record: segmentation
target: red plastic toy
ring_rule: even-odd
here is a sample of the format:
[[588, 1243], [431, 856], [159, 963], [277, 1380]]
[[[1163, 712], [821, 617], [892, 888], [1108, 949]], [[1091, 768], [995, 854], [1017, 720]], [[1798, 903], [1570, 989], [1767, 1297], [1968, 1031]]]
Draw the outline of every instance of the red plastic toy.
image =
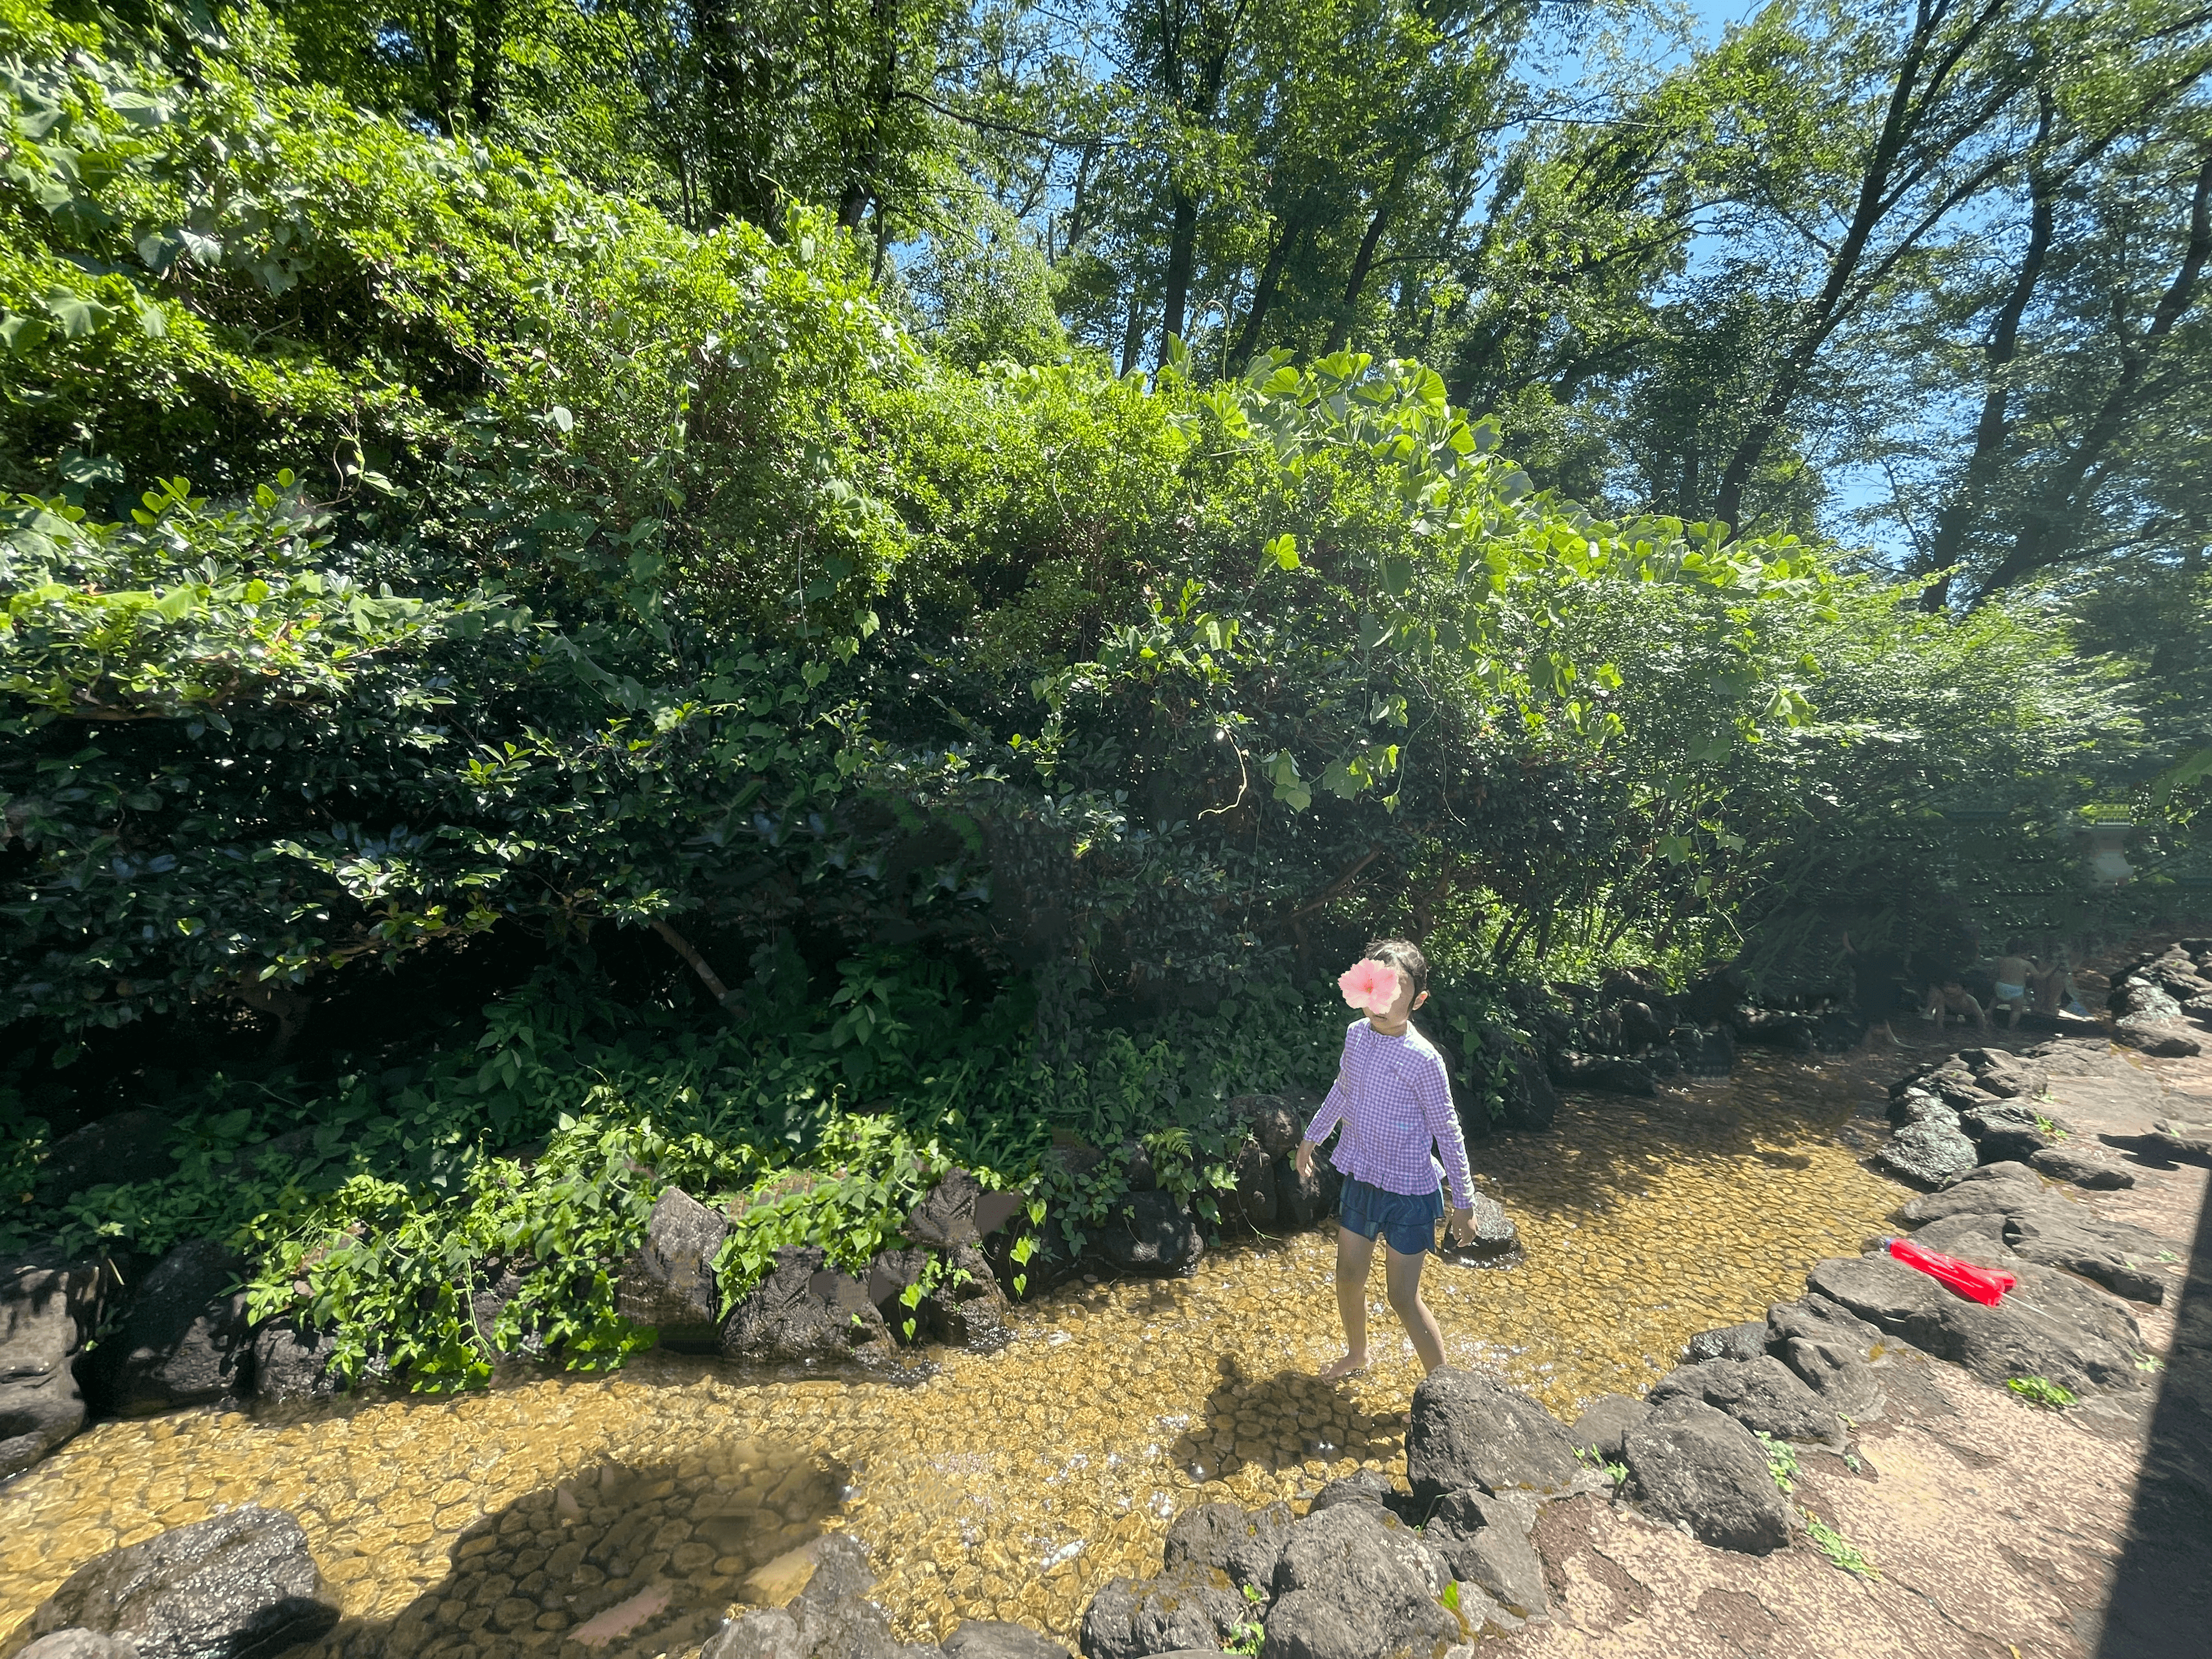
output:
[[1960, 1295], [1987, 1306], [1997, 1306], [2003, 1294], [2015, 1286], [2016, 1277], [2003, 1272], [1978, 1267], [1948, 1256], [1920, 1249], [1907, 1240], [1892, 1237], [1885, 1242], [1889, 1254], [1897, 1260], [1927, 1274]]

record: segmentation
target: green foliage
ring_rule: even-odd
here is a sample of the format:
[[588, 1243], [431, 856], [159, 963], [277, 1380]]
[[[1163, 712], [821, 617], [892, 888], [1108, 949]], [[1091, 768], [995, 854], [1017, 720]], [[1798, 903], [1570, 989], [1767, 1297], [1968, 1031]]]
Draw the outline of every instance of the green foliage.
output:
[[1754, 1431], [1776, 1485], [1786, 1494], [1794, 1491], [1795, 1483], [1801, 1474], [1800, 1463], [1793, 1447], [1786, 1442], [1776, 1439], [1764, 1431]]
[[2039, 1376], [2025, 1376], [2008, 1379], [2006, 1387], [2027, 1402], [2049, 1409], [2062, 1410], [2078, 1404], [2078, 1397], [2064, 1386]]
[[1802, 1511], [1808, 1535], [1815, 1547], [1836, 1565], [1854, 1576], [1878, 1581], [1882, 1576], [1875, 1564], [1839, 1532], [1827, 1525], [1809, 1511]]

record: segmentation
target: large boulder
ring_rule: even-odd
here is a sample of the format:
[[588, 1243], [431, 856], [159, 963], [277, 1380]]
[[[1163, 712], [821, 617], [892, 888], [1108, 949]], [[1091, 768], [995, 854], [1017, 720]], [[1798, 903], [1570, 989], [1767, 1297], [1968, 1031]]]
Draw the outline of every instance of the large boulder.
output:
[[1709, 1546], [1760, 1556], [1788, 1545], [1791, 1510], [1771, 1474], [1763, 1449], [1750, 1431], [1728, 1415], [1701, 1403], [1681, 1399], [1657, 1410], [1624, 1437], [1624, 1459], [1646, 1511], [1662, 1521], [1680, 1523]]
[[949, 1253], [996, 1233], [1023, 1206], [1020, 1194], [988, 1191], [972, 1173], [957, 1167], [948, 1171], [908, 1216], [903, 1231], [913, 1243]]
[[1729, 1327], [1713, 1328], [1692, 1335], [1685, 1347], [1685, 1364], [1693, 1365], [1717, 1359], [1747, 1361], [1758, 1358], [1765, 1352], [1766, 1329], [1765, 1321], [1748, 1321]]
[[2104, 1291], [2066, 1273], [2023, 1261], [2008, 1267], [2019, 1280], [2017, 1292], [1992, 1308], [1958, 1297], [1929, 1277], [1883, 1255], [1823, 1260], [1808, 1277], [1813, 1290], [1880, 1328], [1937, 1358], [1951, 1360], [1985, 1381], [2000, 1384], [2014, 1377], [2040, 1376], [2080, 1393], [2132, 1389], [2141, 1382], [2133, 1354], [2141, 1348], [2140, 1331], [2124, 1305]]
[[659, 1346], [682, 1352], [714, 1352], [718, 1346], [721, 1298], [713, 1265], [730, 1231], [729, 1220], [672, 1185], [663, 1192], [650, 1212], [644, 1239], [623, 1263], [617, 1286], [617, 1306], [623, 1316], [656, 1328]]
[[1938, 1189], [1949, 1186], [1977, 1165], [1979, 1155], [1974, 1143], [1964, 1133], [1954, 1114], [1946, 1113], [1927, 1116], [1899, 1127], [1875, 1153], [1875, 1161], [1893, 1175], [1919, 1186]]
[[1623, 1439], [1628, 1430], [1642, 1423], [1650, 1412], [1645, 1402], [1632, 1396], [1610, 1393], [1589, 1401], [1568, 1431], [1571, 1443], [1581, 1453], [1615, 1463], [1621, 1459]]
[[2090, 1279], [2119, 1296], [2154, 1305], [2162, 1304], [2169, 1280], [2160, 1261], [2186, 1260], [2187, 1251], [2183, 1244], [2132, 1224], [2105, 1219], [2060, 1198], [2048, 1197], [2008, 1217], [2004, 1229], [2005, 1244], [2020, 1258]]
[[2047, 1189], [2034, 1170], [2025, 1164], [2007, 1162], [1978, 1167], [1961, 1176], [1948, 1191], [1916, 1196], [1901, 1207], [1906, 1220], [1920, 1224], [1964, 1212], [2006, 1213], [2041, 1202]]
[[1125, 1271], [1165, 1274], [1188, 1273], [1206, 1250], [1204, 1234], [1186, 1207], [1170, 1193], [1155, 1189], [1127, 1194], [1116, 1203], [1093, 1237], [1093, 1244], [1114, 1266]]
[[1273, 1601], [1266, 1615], [1261, 1659], [1439, 1659], [1463, 1638], [1460, 1622], [1438, 1600], [1449, 1578], [1442, 1558], [1393, 1515], [1365, 1504], [1345, 1504], [1308, 1516], [1292, 1528], [1276, 1569]]
[[308, 1329], [291, 1317], [268, 1321], [255, 1332], [253, 1370], [256, 1395], [265, 1400], [282, 1401], [324, 1397], [336, 1393], [339, 1385], [330, 1367], [338, 1343], [335, 1331]]
[[1233, 1097], [1225, 1103], [1224, 1110], [1230, 1122], [1249, 1132], [1262, 1156], [1271, 1161], [1292, 1156], [1313, 1112], [1313, 1103], [1279, 1095], [1247, 1095]]
[[1429, 1374], [1414, 1390], [1407, 1449], [1408, 1475], [1418, 1501], [1426, 1506], [1449, 1492], [1475, 1489], [1490, 1495], [1523, 1490], [1552, 1494], [1571, 1490], [1579, 1468], [1571, 1436], [1540, 1403], [1480, 1373], [1446, 1366]]
[[1817, 1396], [1808, 1384], [1776, 1358], [1762, 1352], [1751, 1360], [1716, 1359], [1677, 1368], [1652, 1388], [1647, 1401], [1655, 1411], [1678, 1399], [1693, 1400], [1717, 1409], [1753, 1431], [1778, 1439], [1816, 1443], [1840, 1450], [1846, 1437], [1837, 1413]]
[[1287, 1505], [1279, 1502], [1249, 1512], [1226, 1503], [1200, 1504], [1180, 1514], [1170, 1528], [1163, 1551], [1164, 1570], [1172, 1574], [1194, 1563], [1200, 1570], [1221, 1571], [1237, 1589], [1251, 1585], [1264, 1595], [1271, 1593], [1275, 1571], [1294, 1522]]
[[37, 1173], [35, 1188], [42, 1203], [55, 1204], [92, 1187], [153, 1181], [171, 1174], [175, 1167], [173, 1121], [156, 1112], [140, 1109], [123, 1112], [88, 1123], [53, 1142]]
[[1999, 1097], [2033, 1099], [2047, 1092], [2050, 1075], [2041, 1066], [2001, 1050], [1975, 1049], [1962, 1053], [1970, 1067], [1977, 1087]]
[[1236, 1190], [1227, 1204], [1244, 1225], [1255, 1231], [1270, 1232], [1276, 1228], [1279, 1208], [1275, 1175], [1276, 1164], [1257, 1141], [1247, 1141], [1237, 1152], [1231, 1165]]
[[1670, 1040], [1685, 1073], [1692, 1078], [1708, 1079], [1725, 1078], [1732, 1072], [1737, 1057], [1733, 1035], [1724, 1024], [1708, 1029], [1694, 1025], [1677, 1026]]
[[1991, 1101], [1960, 1115], [1960, 1128], [1975, 1144], [1979, 1162], [1987, 1164], [2006, 1162], [2025, 1162], [2030, 1156], [2052, 1144], [2052, 1137], [2041, 1127], [2046, 1121], [2030, 1105], [2006, 1101]]
[[24, 1470], [79, 1431], [88, 1413], [72, 1365], [87, 1336], [98, 1324], [104, 1291], [112, 1283], [112, 1271], [99, 1260], [68, 1261], [57, 1251], [43, 1250], [0, 1262], [0, 1480]]
[[1278, 1225], [1286, 1231], [1307, 1229], [1334, 1213], [1341, 1190], [1342, 1178], [1328, 1159], [1326, 1154], [1317, 1150], [1313, 1157], [1311, 1175], [1299, 1176], [1293, 1158], [1280, 1159], [1274, 1167]]
[[2177, 1025], [2141, 1016], [2129, 1016], [2115, 1023], [2117, 1038], [2153, 1058], [2191, 1058], [2203, 1053], [2203, 1041]]
[[883, 1318], [861, 1281], [827, 1267], [824, 1251], [814, 1246], [779, 1247], [775, 1267], [751, 1291], [738, 1300], [720, 1328], [720, 1349], [726, 1358], [759, 1362], [881, 1361], [890, 1357], [893, 1345]]
[[212, 1240], [179, 1243], [140, 1283], [118, 1330], [100, 1341], [77, 1367], [88, 1402], [97, 1413], [118, 1416], [146, 1415], [249, 1392], [252, 1381], [253, 1345], [242, 1283], [249, 1267], [244, 1255]]
[[1886, 1396], [1876, 1370], [1888, 1361], [1889, 1341], [1880, 1329], [1821, 1296], [1809, 1293], [1799, 1301], [1770, 1307], [1766, 1318], [1767, 1349], [1837, 1413], [1863, 1419], [1878, 1414]]
[[1521, 1619], [1535, 1617], [1547, 1611], [1547, 1600], [1543, 1565], [1529, 1535], [1542, 1500], [1525, 1493], [1495, 1498], [1469, 1492], [1451, 1493], [1439, 1501], [1424, 1528], [1424, 1539], [1444, 1558], [1455, 1581], [1476, 1583], [1496, 1602]]
[[977, 1352], [992, 1352], [1004, 1347], [1012, 1338], [1008, 1305], [989, 1262], [980, 1248], [971, 1244], [955, 1249], [943, 1258], [944, 1265], [937, 1282], [922, 1300], [922, 1310], [935, 1339]]
[[2079, 1152], [2063, 1146], [2049, 1146], [2035, 1152], [2027, 1162], [2041, 1176], [2090, 1190], [2111, 1190], [2134, 1187], [2136, 1179], [2132, 1173], [2117, 1165], [2096, 1160]]
[[298, 1521], [284, 1511], [246, 1505], [103, 1555], [77, 1570], [32, 1615], [26, 1629], [34, 1637], [75, 1628], [128, 1641], [142, 1659], [266, 1659], [322, 1636], [337, 1619], [338, 1609], [325, 1589]]
[[1216, 1584], [1208, 1571], [1194, 1562], [1188, 1562], [1152, 1580], [1115, 1579], [1094, 1595], [1079, 1627], [1079, 1644], [1085, 1659], [1139, 1659], [1187, 1650], [1218, 1650], [1235, 1638], [1239, 1626], [1251, 1616], [1250, 1605], [1241, 1593]]

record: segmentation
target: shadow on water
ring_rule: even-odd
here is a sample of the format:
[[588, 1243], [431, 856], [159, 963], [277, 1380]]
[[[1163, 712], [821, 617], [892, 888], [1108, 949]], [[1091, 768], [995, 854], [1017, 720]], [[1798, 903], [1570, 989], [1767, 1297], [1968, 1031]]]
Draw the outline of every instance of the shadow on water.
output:
[[1276, 1474], [1306, 1464], [1310, 1460], [1394, 1458], [1402, 1448], [1403, 1427], [1395, 1417], [1377, 1420], [1354, 1407], [1343, 1385], [1286, 1369], [1260, 1376], [1249, 1375], [1236, 1355], [1217, 1360], [1218, 1382], [1205, 1404], [1204, 1414], [1169, 1449], [1174, 1462], [1202, 1481], [1251, 1464]]
[[2176, 1332], [2145, 1445], [2135, 1501], [2096, 1650], [2099, 1659], [2202, 1659], [2212, 1651], [2212, 1200], [2201, 1212], [2177, 1315]]
[[288, 1659], [641, 1659], [694, 1649], [714, 1629], [732, 1601], [781, 1602], [799, 1588], [807, 1568], [797, 1553], [824, 1531], [848, 1495], [851, 1473], [836, 1462], [742, 1439], [710, 1442], [679, 1462], [639, 1467], [605, 1462], [480, 1518], [455, 1539], [446, 1578], [390, 1619], [344, 1620], [318, 1644], [294, 1650]]

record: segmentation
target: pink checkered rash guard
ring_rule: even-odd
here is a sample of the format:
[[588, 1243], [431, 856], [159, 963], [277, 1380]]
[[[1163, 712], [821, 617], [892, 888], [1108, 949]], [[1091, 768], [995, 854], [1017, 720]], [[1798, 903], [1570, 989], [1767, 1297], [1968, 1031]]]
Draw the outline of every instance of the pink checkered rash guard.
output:
[[1340, 1122], [1344, 1134], [1329, 1160], [1340, 1173], [1402, 1196], [1432, 1192], [1437, 1181], [1431, 1146], [1441, 1152], [1455, 1209], [1471, 1209], [1471, 1177], [1462, 1133], [1453, 1106], [1446, 1066], [1437, 1049], [1411, 1025], [1402, 1036], [1384, 1036], [1363, 1018], [1348, 1026], [1339, 1076], [1304, 1134], [1306, 1140], [1319, 1145]]

